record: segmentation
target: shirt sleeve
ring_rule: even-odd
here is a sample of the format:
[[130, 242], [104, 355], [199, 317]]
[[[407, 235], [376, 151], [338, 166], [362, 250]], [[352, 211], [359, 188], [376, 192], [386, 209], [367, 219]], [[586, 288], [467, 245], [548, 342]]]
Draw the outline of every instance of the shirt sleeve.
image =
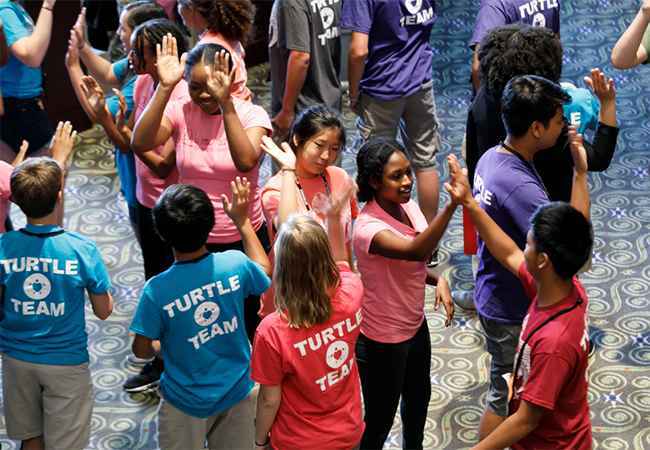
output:
[[649, 56], [642, 64], [646, 65], [650, 62], [650, 26], [648, 26], [645, 31], [642, 39], [641, 44], [644, 48], [645, 49], [648, 56]]
[[278, 46], [292, 50], [306, 52], [310, 52], [311, 48], [310, 35], [311, 37], [309, 12], [304, 6], [309, 7], [308, 2], [297, 2], [294, 0], [285, 0], [277, 14], [282, 14], [284, 19], [284, 34], [278, 35]]
[[113, 71], [116, 77], [121, 81], [123, 80], [125, 76], [128, 69], [128, 60], [126, 57], [114, 63], [112, 66]]
[[151, 339], [159, 339], [163, 333], [165, 327], [161, 309], [155, 303], [153, 299], [153, 294], [149, 281], [145, 286], [129, 329], [133, 332]]
[[538, 207], [549, 202], [539, 185], [531, 181], [523, 183], [516, 187], [508, 197], [504, 203], [504, 207], [523, 235], [526, 236], [530, 228], [530, 218]]
[[282, 173], [280, 172], [271, 178], [270, 178], [262, 192], [261, 197], [261, 202], [266, 221], [269, 229], [273, 229], [273, 220], [278, 215], [281, 196]]
[[90, 294], [103, 294], [111, 287], [110, 279], [106, 265], [97, 246], [93, 243], [91, 243], [92, 247], [89, 257], [84, 259], [84, 263], [86, 267], [86, 288]]
[[18, 40], [25, 37], [29, 37], [30, 33], [26, 29], [16, 11], [12, 7], [8, 7], [0, 9], [0, 18], [2, 19], [6, 40], [9, 47]]
[[258, 263], [254, 262], [244, 255], [246, 261], [247, 277], [247, 290], [249, 294], [256, 295], [260, 295], [266, 291], [267, 291], [271, 284], [271, 279], [266, 274], [262, 266]]
[[552, 352], [535, 352], [534, 349], [531, 356], [530, 373], [524, 387], [524, 391], [521, 398], [529, 402], [550, 410], [554, 409], [555, 404], [563, 388], [573, 371], [571, 365], [562, 357]]
[[507, 18], [505, 12], [495, 4], [487, 0], [482, 0], [480, 5], [475, 24], [474, 31], [469, 48], [474, 49], [476, 44], [480, 42], [490, 29], [507, 24]]
[[362, 224], [356, 223], [353, 232], [353, 240], [355, 251], [359, 250], [370, 255], [369, 248], [375, 235], [381, 231], [388, 229], [388, 226], [379, 220], [371, 219], [363, 222]]
[[252, 352], [251, 363], [251, 373], [250, 378], [254, 381], [267, 386], [277, 386], [281, 385], [284, 375], [282, 368], [282, 356], [280, 350], [281, 348], [278, 341], [278, 337], [273, 334], [270, 326], [272, 322], [279, 319], [272, 316], [267, 316], [262, 322], [255, 335]]
[[530, 299], [534, 299], [536, 297], [537, 293], [535, 281], [531, 274], [526, 270], [526, 265], [524, 260], [519, 268], [519, 272], [518, 274], [527, 295]]
[[340, 26], [369, 35], [371, 30], [374, 13], [373, 3], [372, 0], [353, 0], [351, 1], [344, 1], [341, 12]]
[[261, 127], [267, 129], [272, 134], [273, 129], [268, 115], [265, 110], [261, 107], [248, 102], [241, 101], [240, 111], [237, 111], [244, 130], [254, 127]]

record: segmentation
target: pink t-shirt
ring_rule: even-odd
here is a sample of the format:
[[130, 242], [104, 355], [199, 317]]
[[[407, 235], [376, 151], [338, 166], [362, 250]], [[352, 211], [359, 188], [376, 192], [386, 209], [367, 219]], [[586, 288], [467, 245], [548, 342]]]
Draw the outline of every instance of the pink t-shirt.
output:
[[[148, 208], [152, 208], [159, 197], [166, 188], [174, 184], [178, 183], [179, 178], [177, 169], [174, 169], [170, 175], [165, 179], [161, 179], [152, 171], [136, 156], [135, 161], [137, 181], [136, 182], [136, 198], [142, 205]], [[138, 76], [135, 82], [133, 92], [135, 119], [136, 124], [155, 92], [155, 87], [153, 79], [149, 76]], [[174, 89], [170, 98], [170, 102], [181, 99], [189, 98], [188, 86], [185, 80], [181, 80]], [[157, 155], [163, 154], [164, 145], [151, 150]]]
[[[251, 192], [248, 216], [255, 230], [259, 229], [264, 220], [262, 211], [258, 181], [259, 175], [259, 163], [253, 171], [246, 174], [239, 172], [236, 168], [231, 155], [221, 114], [209, 115], [202, 112], [200, 108], [189, 99], [168, 103], [164, 113], [172, 122], [174, 127], [172, 135], [176, 148], [176, 160], [181, 183], [191, 184], [204, 190], [212, 201], [215, 211], [215, 225], [206, 242], [211, 243], [229, 243], [242, 240], [234, 224], [224, 211], [220, 194], [225, 194], [232, 201], [231, 182], [238, 176], [247, 178], [251, 185]], [[271, 123], [267, 113], [259, 106], [232, 97], [235, 109], [244, 129], [255, 127], [261, 127], [268, 130], [268, 135], [272, 134]]]
[[525, 339], [540, 325], [559, 312], [573, 307], [580, 298], [584, 301], [574, 309], [556, 318], [534, 333], [526, 344], [515, 382], [513, 398], [511, 403], [512, 413], [517, 411], [522, 399], [546, 409], [536, 429], [510, 447], [514, 449], [545, 449], [550, 448], [583, 450], [592, 448], [592, 438], [589, 403], [587, 399], [588, 389], [589, 320], [588, 315], [588, 299], [584, 288], [577, 278], [573, 276], [573, 290], [567, 297], [548, 307], [537, 306], [537, 291], [535, 281], [522, 263], [519, 269], [519, 276], [529, 297], [533, 300], [523, 321], [515, 363]]
[[13, 172], [14, 167], [4, 161], [0, 161], [0, 233], [6, 232], [5, 225], [5, 221], [9, 210], [10, 204], [11, 189], [10, 188], [10, 178]]
[[364, 335], [372, 340], [384, 343], [396, 343], [403, 342], [414, 336], [422, 324], [424, 317], [426, 266], [424, 262], [400, 260], [383, 257], [369, 252], [370, 246], [375, 235], [381, 231], [387, 230], [404, 239], [413, 240], [416, 234], [424, 231], [428, 224], [418, 205], [412, 200], [405, 204], [401, 205], [414, 228], [410, 227], [395, 219], [383, 210], [374, 199], [365, 205], [354, 224], [353, 246], [357, 261], [357, 267], [362, 276], [364, 287], [363, 315], [364, 319], [361, 330]]
[[282, 386], [281, 404], [271, 430], [271, 447], [278, 449], [351, 449], [360, 441], [365, 427], [362, 417], [360, 385], [355, 355], [355, 346], [359, 333], [363, 285], [357, 276], [346, 265], [340, 265], [341, 284], [332, 298], [333, 314], [327, 322], [307, 328], [290, 328], [285, 320], [274, 314], [266, 317], [258, 327], [254, 340], [251, 364], [251, 379], [267, 386]]
[[[296, 186], [296, 193], [299, 213], [309, 215], [317, 221], [327, 232], [328, 228], [327, 208], [330, 202], [324, 182], [320, 175], [312, 179], [299, 178], [304, 193], [312, 213], [310, 215]], [[276, 231], [273, 226], [273, 219], [278, 215], [282, 185], [282, 170], [268, 181], [262, 193], [262, 205], [271, 241], [275, 239]], [[337, 167], [328, 167], [324, 173], [331, 192], [336, 197], [340, 197], [352, 182], [348, 174], [343, 170]], [[359, 213], [359, 207], [353, 196], [343, 208], [341, 214], [341, 220], [345, 228], [345, 242], [349, 243], [351, 238], [352, 220], [356, 219]], [[274, 282], [271, 286], [261, 297], [261, 308], [259, 314], [262, 318], [275, 311], [274, 301], [275, 291]], [[274, 266], [274, 254], [273, 249], [269, 255], [272, 266]]]
[[224, 36], [219, 33], [214, 34], [208, 31], [201, 38], [196, 45], [211, 44], [217, 44], [223, 46], [230, 53], [235, 71], [235, 78], [231, 90], [232, 95], [244, 101], [251, 101], [251, 90], [246, 86], [247, 78], [247, 71], [244, 59], [245, 57], [245, 49], [239, 41], [229, 41]]

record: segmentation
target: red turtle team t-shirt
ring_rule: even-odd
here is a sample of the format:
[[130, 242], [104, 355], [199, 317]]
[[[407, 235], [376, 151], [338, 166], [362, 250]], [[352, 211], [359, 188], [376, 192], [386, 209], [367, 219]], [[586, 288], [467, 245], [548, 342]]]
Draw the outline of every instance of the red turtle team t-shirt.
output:
[[251, 379], [267, 386], [282, 386], [281, 404], [271, 430], [271, 447], [278, 449], [350, 449], [360, 442], [365, 427], [362, 417], [360, 383], [354, 350], [359, 333], [363, 287], [359, 278], [345, 265], [340, 264], [341, 284], [332, 298], [333, 312], [331, 318], [323, 324], [317, 324], [309, 328], [290, 328], [287, 322], [276, 314], [268, 315], [258, 327], [254, 341], [251, 365]]
[[573, 307], [580, 297], [584, 301], [573, 310], [558, 317], [547, 324], [534, 334], [526, 344], [515, 382], [511, 411], [516, 413], [522, 399], [546, 409], [536, 429], [511, 447], [515, 449], [591, 449], [592, 439], [589, 405], [587, 401], [589, 337], [588, 301], [585, 290], [577, 278], [573, 277], [573, 289], [570, 295], [553, 305], [545, 307], [536, 306], [537, 292], [534, 280], [522, 263], [519, 270], [519, 275], [527, 294], [533, 301], [523, 322], [515, 362], [518, 358], [522, 344], [532, 331], [548, 319], [559, 312]]

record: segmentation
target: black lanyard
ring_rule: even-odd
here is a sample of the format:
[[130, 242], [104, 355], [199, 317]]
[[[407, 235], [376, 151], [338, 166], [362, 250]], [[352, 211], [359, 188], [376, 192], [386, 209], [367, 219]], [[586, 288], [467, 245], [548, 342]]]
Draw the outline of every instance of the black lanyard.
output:
[[[304, 203], [310, 216], [312, 216], [312, 210], [310, 207], [309, 203], [308, 203], [301, 185], [297, 177], [294, 172], [294, 176], [295, 182], [298, 188]], [[327, 193], [330, 200], [330, 202], [332, 198], [329, 186], [327, 181], [323, 173], [320, 174], [324, 182]]]
[[527, 167], [531, 171], [535, 177], [540, 183], [543, 189], [545, 195], [548, 200], [550, 200], [549, 194], [541, 178], [537, 172], [529, 162], [520, 154], [512, 148], [507, 145], [502, 141], [499, 144], [499, 145], [519, 158]]
[[67, 232], [63, 229], [47, 233], [42, 233], [44, 234], [30, 232], [24, 229], [17, 230], [24, 234], [29, 236], [33, 236], [43, 238], [59, 235], [64, 233]]
[[514, 378], [512, 382], [513, 395], [513, 399], [514, 397], [515, 387], [517, 374], [521, 363], [522, 358], [524, 353], [525, 347], [534, 334], [549, 323], [562, 315], [572, 311], [578, 307], [579, 305], [583, 303], [583, 299], [579, 296], [579, 297], [575, 304], [571, 307], [563, 310], [557, 313], [549, 318], [532, 331], [524, 341], [520, 348], [516, 363], [514, 367], [514, 372], [513, 374]]
[[189, 264], [195, 263], [200, 261], [212, 254], [211, 252], [207, 251], [205, 253], [195, 258], [191, 259], [183, 260], [179, 260], [174, 262], [174, 265], [178, 265]]

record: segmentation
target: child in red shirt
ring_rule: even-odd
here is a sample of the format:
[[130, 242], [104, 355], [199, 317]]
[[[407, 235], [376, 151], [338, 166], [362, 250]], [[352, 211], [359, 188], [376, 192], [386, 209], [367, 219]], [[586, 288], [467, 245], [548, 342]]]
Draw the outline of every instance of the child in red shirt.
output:
[[589, 337], [588, 332], [588, 302], [584, 288], [575, 276], [590, 256], [593, 239], [589, 216], [589, 197], [586, 176], [586, 154], [579, 136], [572, 130], [572, 151], [574, 163], [572, 202], [577, 208], [563, 202], [556, 202], [543, 205], [533, 214], [524, 252], [502, 231], [472, 197], [467, 178], [453, 155], [449, 156], [451, 184], [444, 184], [454, 202], [465, 207], [490, 251], [501, 264], [519, 277], [528, 295], [533, 301], [524, 320], [515, 359], [514, 376], [511, 380], [510, 416], [473, 449], [489, 449], [510, 447], [514, 449], [591, 449], [592, 440], [589, 406], [587, 401]]

